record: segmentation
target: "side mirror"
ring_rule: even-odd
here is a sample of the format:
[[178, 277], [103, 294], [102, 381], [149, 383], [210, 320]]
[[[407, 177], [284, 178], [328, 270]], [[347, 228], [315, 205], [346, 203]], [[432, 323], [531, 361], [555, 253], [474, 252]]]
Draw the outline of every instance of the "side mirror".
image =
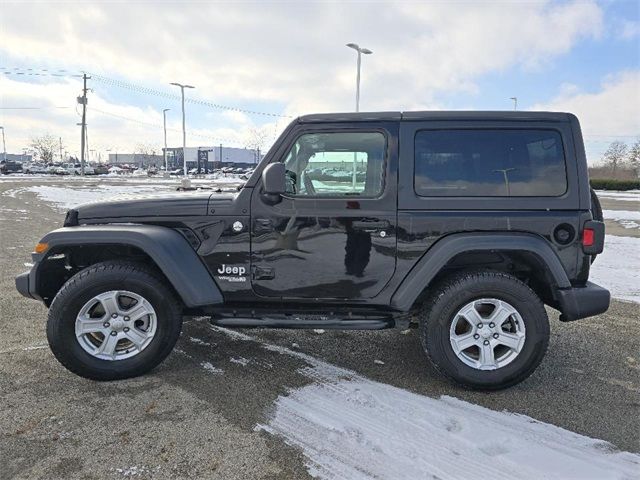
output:
[[285, 193], [286, 187], [285, 173], [286, 171], [284, 163], [276, 162], [268, 165], [264, 170], [262, 174], [262, 179], [264, 192], [269, 195], [274, 195], [278, 196]]

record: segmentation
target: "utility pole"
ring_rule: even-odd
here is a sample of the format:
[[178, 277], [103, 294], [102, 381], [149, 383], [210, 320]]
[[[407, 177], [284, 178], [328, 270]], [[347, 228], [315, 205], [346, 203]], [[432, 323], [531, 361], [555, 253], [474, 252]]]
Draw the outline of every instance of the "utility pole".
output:
[[87, 80], [91, 78], [85, 73], [83, 76], [83, 95], [77, 98], [78, 103], [82, 105], [82, 112], [81, 135], [81, 175], [84, 176], [85, 172], [85, 155], [86, 123], [87, 90]]
[[63, 153], [62, 140], [60, 136], [59, 139], [59, 146], [61, 162], [64, 160]]
[[163, 117], [164, 139], [164, 154], [165, 172], [165, 176], [168, 176], [168, 170], [167, 149], [167, 140], [166, 119], [166, 112], [170, 111], [170, 109], [164, 109], [163, 112]]
[[7, 157], [5, 140], [5, 131], [4, 126], [0, 126], [1, 131], [2, 129], [2, 134], [3, 152], [3, 159], [6, 163]]
[[194, 86], [172, 82], [171, 85], [180, 87], [181, 91], [182, 109], [182, 119], [183, 141], [183, 164], [184, 176], [187, 177], [186, 149], [186, 134], [185, 113], [184, 90], [186, 87], [191, 89], [195, 88]]

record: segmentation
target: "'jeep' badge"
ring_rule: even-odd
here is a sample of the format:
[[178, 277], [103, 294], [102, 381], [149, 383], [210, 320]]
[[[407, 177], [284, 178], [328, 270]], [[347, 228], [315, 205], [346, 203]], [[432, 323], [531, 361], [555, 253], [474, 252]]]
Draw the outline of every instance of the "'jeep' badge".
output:
[[239, 221], [237, 221], [233, 223], [232, 227], [235, 232], [239, 232], [243, 230], [243, 224]]

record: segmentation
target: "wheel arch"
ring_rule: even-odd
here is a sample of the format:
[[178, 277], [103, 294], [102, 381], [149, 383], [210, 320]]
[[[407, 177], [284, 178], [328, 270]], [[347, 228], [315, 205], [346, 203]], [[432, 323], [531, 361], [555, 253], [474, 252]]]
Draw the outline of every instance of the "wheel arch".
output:
[[[480, 266], [490, 269], [514, 273], [507, 267], [528, 269], [532, 281], [531, 288], [547, 303], [553, 306], [557, 305], [555, 290], [572, 287], [567, 275], [558, 257], [546, 240], [540, 236], [524, 233], [499, 233], [483, 232], [452, 234], [437, 241], [414, 266], [393, 294], [390, 306], [401, 311], [409, 311], [429, 290], [432, 285], [444, 276], [453, 271], [465, 268], [476, 268]], [[490, 262], [486, 258], [494, 258]]]
[[[71, 257], [78, 256], [82, 258], [81, 265], [85, 267], [97, 262], [109, 259], [134, 259], [158, 269], [168, 282], [186, 307], [194, 308], [223, 303], [222, 294], [208, 271], [187, 240], [178, 232], [170, 228], [152, 225], [97, 225], [93, 226], [71, 227], [60, 228], [45, 235], [40, 242], [49, 245], [45, 253], [33, 255], [38, 268], [34, 280], [33, 289], [46, 303], [52, 301], [51, 290], [55, 290], [54, 295], [69, 275]], [[48, 299], [42, 295], [43, 289], [49, 290]], [[54, 278], [56, 267], [59, 274]], [[57, 267], [52, 261], [58, 260]]]

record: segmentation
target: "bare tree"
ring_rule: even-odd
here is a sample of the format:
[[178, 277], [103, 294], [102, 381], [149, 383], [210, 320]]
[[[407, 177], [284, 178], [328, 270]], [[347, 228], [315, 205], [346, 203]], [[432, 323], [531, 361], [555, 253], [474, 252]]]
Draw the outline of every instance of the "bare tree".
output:
[[630, 167], [636, 171], [636, 173], [640, 173], [640, 139], [637, 139], [631, 147], [630, 147], [627, 158], [627, 163], [628, 161]]
[[628, 147], [625, 142], [619, 141], [613, 141], [610, 145], [605, 152], [603, 156], [604, 161], [606, 166], [610, 167], [614, 176], [615, 176], [617, 169], [623, 164], [627, 157]]
[[156, 155], [156, 150], [154, 146], [147, 144], [138, 144], [135, 150], [134, 155], [134, 162], [140, 162], [140, 166], [149, 166], [152, 162], [155, 167]]
[[253, 127], [247, 132], [246, 148], [254, 150], [255, 154], [255, 163], [258, 163], [260, 159], [260, 152], [264, 150], [265, 145], [268, 138], [268, 133], [263, 129]]
[[53, 161], [55, 154], [60, 150], [60, 144], [58, 139], [49, 133], [32, 138], [30, 145], [34, 150], [36, 158], [42, 162], [49, 163]]

